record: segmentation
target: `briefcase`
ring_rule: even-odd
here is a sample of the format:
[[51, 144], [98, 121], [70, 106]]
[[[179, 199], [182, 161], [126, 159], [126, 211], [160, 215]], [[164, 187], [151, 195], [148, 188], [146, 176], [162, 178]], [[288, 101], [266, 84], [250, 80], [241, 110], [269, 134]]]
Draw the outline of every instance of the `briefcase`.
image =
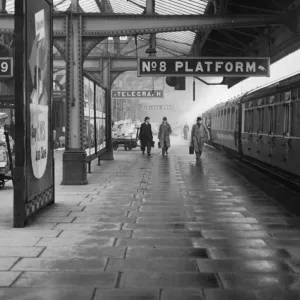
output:
[[162, 143], [158, 142], [158, 148], [161, 148], [161, 144]]
[[194, 154], [194, 147], [193, 146], [189, 146], [189, 154], [192, 155]]

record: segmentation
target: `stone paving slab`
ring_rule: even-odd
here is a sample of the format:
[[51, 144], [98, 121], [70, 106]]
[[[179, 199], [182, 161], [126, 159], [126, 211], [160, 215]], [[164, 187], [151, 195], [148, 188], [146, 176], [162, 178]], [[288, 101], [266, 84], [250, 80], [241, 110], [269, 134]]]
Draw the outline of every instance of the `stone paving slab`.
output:
[[54, 288], [56, 289], [50, 288], [6, 288], [0, 289], [0, 299], [3, 300], [72, 300], [91, 300], [94, 292], [94, 288], [85, 288], [84, 290], [80, 288], [73, 288], [75, 287], [67, 289], [65, 288]]
[[[139, 151], [116, 151], [114, 161], [105, 162], [99, 167], [93, 164], [93, 173], [88, 175], [90, 185], [77, 187], [59, 186], [61, 173], [57, 172], [56, 204], [47, 208], [25, 229], [11, 229], [11, 220], [7, 219], [8, 213], [0, 220], [0, 299], [35, 300], [63, 300], [68, 299], [109, 300], [120, 299], [153, 300], [219, 300], [230, 299], [273, 300], [300, 299], [300, 218], [285, 210], [261, 183], [254, 182], [256, 177], [262, 182], [264, 176], [248, 169], [244, 170], [222, 153], [206, 147], [200, 164], [196, 165], [193, 157], [186, 154], [188, 145], [171, 147], [169, 156], [161, 157], [159, 149], [154, 149], [151, 157], [142, 156]], [[284, 190], [285, 197], [289, 197], [289, 190]]]

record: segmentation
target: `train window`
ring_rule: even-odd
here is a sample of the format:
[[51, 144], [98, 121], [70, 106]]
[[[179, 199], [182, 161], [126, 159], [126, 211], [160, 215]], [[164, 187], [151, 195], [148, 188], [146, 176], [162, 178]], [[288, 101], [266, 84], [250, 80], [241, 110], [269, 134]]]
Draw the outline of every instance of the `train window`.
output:
[[246, 132], [250, 132], [249, 133], [253, 132], [253, 110], [248, 110], [247, 124], [247, 128]]
[[264, 112], [265, 112], [263, 108], [262, 108], [260, 109], [259, 110], [259, 124], [258, 133], [263, 133], [264, 125]]
[[280, 100], [281, 102], [285, 101], [285, 93], [281, 93], [283, 94], [280, 94]]
[[293, 103], [292, 116], [292, 126], [291, 135], [296, 137], [300, 137], [300, 102], [298, 99], [297, 101]]
[[230, 112], [230, 108], [228, 108], [227, 113], [226, 128], [228, 130], [232, 129], [230, 127], [231, 116]]
[[235, 113], [235, 107], [232, 107], [231, 112], [232, 114]]
[[270, 121], [269, 126], [269, 134], [274, 134], [274, 106], [270, 107], [269, 108], [269, 123]]
[[234, 123], [235, 119], [234, 106], [231, 111], [232, 112], [231, 115], [230, 124], [230, 128], [231, 130], [235, 130], [235, 126]]
[[275, 97], [275, 103], [279, 103], [280, 101], [280, 94], [277, 94]]
[[284, 101], [288, 101], [291, 100], [291, 91], [285, 93]]
[[269, 134], [270, 128], [270, 108], [268, 107], [264, 107], [263, 110], [263, 119], [262, 132], [266, 134]]
[[269, 104], [273, 104], [275, 99], [275, 96], [270, 96], [269, 100]]
[[276, 105], [275, 108], [275, 134], [279, 135], [283, 135], [284, 131], [284, 123], [285, 107], [282, 105]]
[[253, 132], [257, 133], [258, 132], [259, 124], [259, 112], [257, 108], [253, 110]]
[[242, 131], [247, 132], [248, 132], [248, 112], [249, 111], [245, 110], [245, 117], [244, 126], [244, 130]]
[[298, 99], [298, 91], [299, 90], [295, 89], [293, 90], [292, 91], [292, 100], [294, 100]]
[[291, 109], [290, 104], [288, 104], [285, 106], [285, 110], [284, 125], [284, 132], [286, 136], [289, 136], [290, 134], [291, 129], [290, 128], [290, 117]]

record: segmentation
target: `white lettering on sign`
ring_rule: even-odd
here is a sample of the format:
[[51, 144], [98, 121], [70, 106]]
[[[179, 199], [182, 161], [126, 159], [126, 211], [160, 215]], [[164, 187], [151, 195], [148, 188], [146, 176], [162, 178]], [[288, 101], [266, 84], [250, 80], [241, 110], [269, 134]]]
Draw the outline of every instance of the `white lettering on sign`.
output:
[[162, 93], [161, 92], [157, 92], [157, 96], [162, 96]]
[[243, 63], [241, 62], [236, 62], [236, 72], [243, 72]]
[[201, 71], [199, 72], [203, 72], [203, 70], [202, 63], [200, 62], [198, 62], [196, 68], [196, 70], [194, 71], [198, 72]]
[[216, 69], [215, 69], [217, 73], [222, 67], [223, 65], [223, 62], [216, 62]]
[[211, 68], [210, 68], [213, 63], [214, 62], [205, 62], [205, 63], [207, 67], [207, 71], [210, 72], [211, 70]]
[[183, 67], [183, 63], [181, 62], [176, 61], [175, 66], [175, 71], [178, 72], [179, 68], [182, 68]]
[[185, 64], [185, 71], [188, 72], [193, 72], [193, 69], [189, 69], [188, 66], [188, 60]]
[[141, 96], [141, 92], [137, 92], [137, 96], [140, 97]]
[[225, 70], [228, 72], [232, 72], [232, 71], [234, 67], [232, 63], [231, 62], [227, 62], [225, 65]]
[[0, 69], [1, 67], [1, 72], [6, 73], [7, 72], [9, 67], [7, 62], [1, 62]]
[[248, 62], [246, 64], [246, 71], [249, 72], [256, 72], [256, 64], [254, 61], [252, 64]]
[[149, 62], [142, 62], [142, 71], [145, 72], [150, 72], [151, 70], [151, 63]]

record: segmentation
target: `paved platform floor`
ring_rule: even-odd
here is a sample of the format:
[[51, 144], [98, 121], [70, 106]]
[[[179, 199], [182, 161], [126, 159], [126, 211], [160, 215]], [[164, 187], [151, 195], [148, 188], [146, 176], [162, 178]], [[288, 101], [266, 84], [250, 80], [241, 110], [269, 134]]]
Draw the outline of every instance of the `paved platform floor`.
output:
[[[115, 161], [103, 163], [101, 167], [93, 167], [94, 173], [89, 175], [89, 185], [79, 187], [57, 186], [57, 203], [38, 216], [30, 226], [24, 229], [11, 229], [7, 217], [0, 219], [0, 299], [29, 300], [197, 300], [205, 299], [210, 300], [267, 300], [300, 299], [300, 218], [287, 211], [274, 200], [282, 191], [285, 198], [296, 199], [298, 195], [279, 186], [265, 176], [240, 164], [212, 148], [206, 147], [200, 164], [196, 165], [194, 157], [187, 155], [188, 147], [185, 141], [172, 140], [175, 144], [167, 157], [162, 157], [157, 148], [151, 157], [143, 156], [139, 150], [127, 151], [119, 150], [115, 152]], [[5, 201], [11, 197], [9, 186], [0, 196], [6, 195]], [[58, 184], [60, 170], [56, 170]]]

